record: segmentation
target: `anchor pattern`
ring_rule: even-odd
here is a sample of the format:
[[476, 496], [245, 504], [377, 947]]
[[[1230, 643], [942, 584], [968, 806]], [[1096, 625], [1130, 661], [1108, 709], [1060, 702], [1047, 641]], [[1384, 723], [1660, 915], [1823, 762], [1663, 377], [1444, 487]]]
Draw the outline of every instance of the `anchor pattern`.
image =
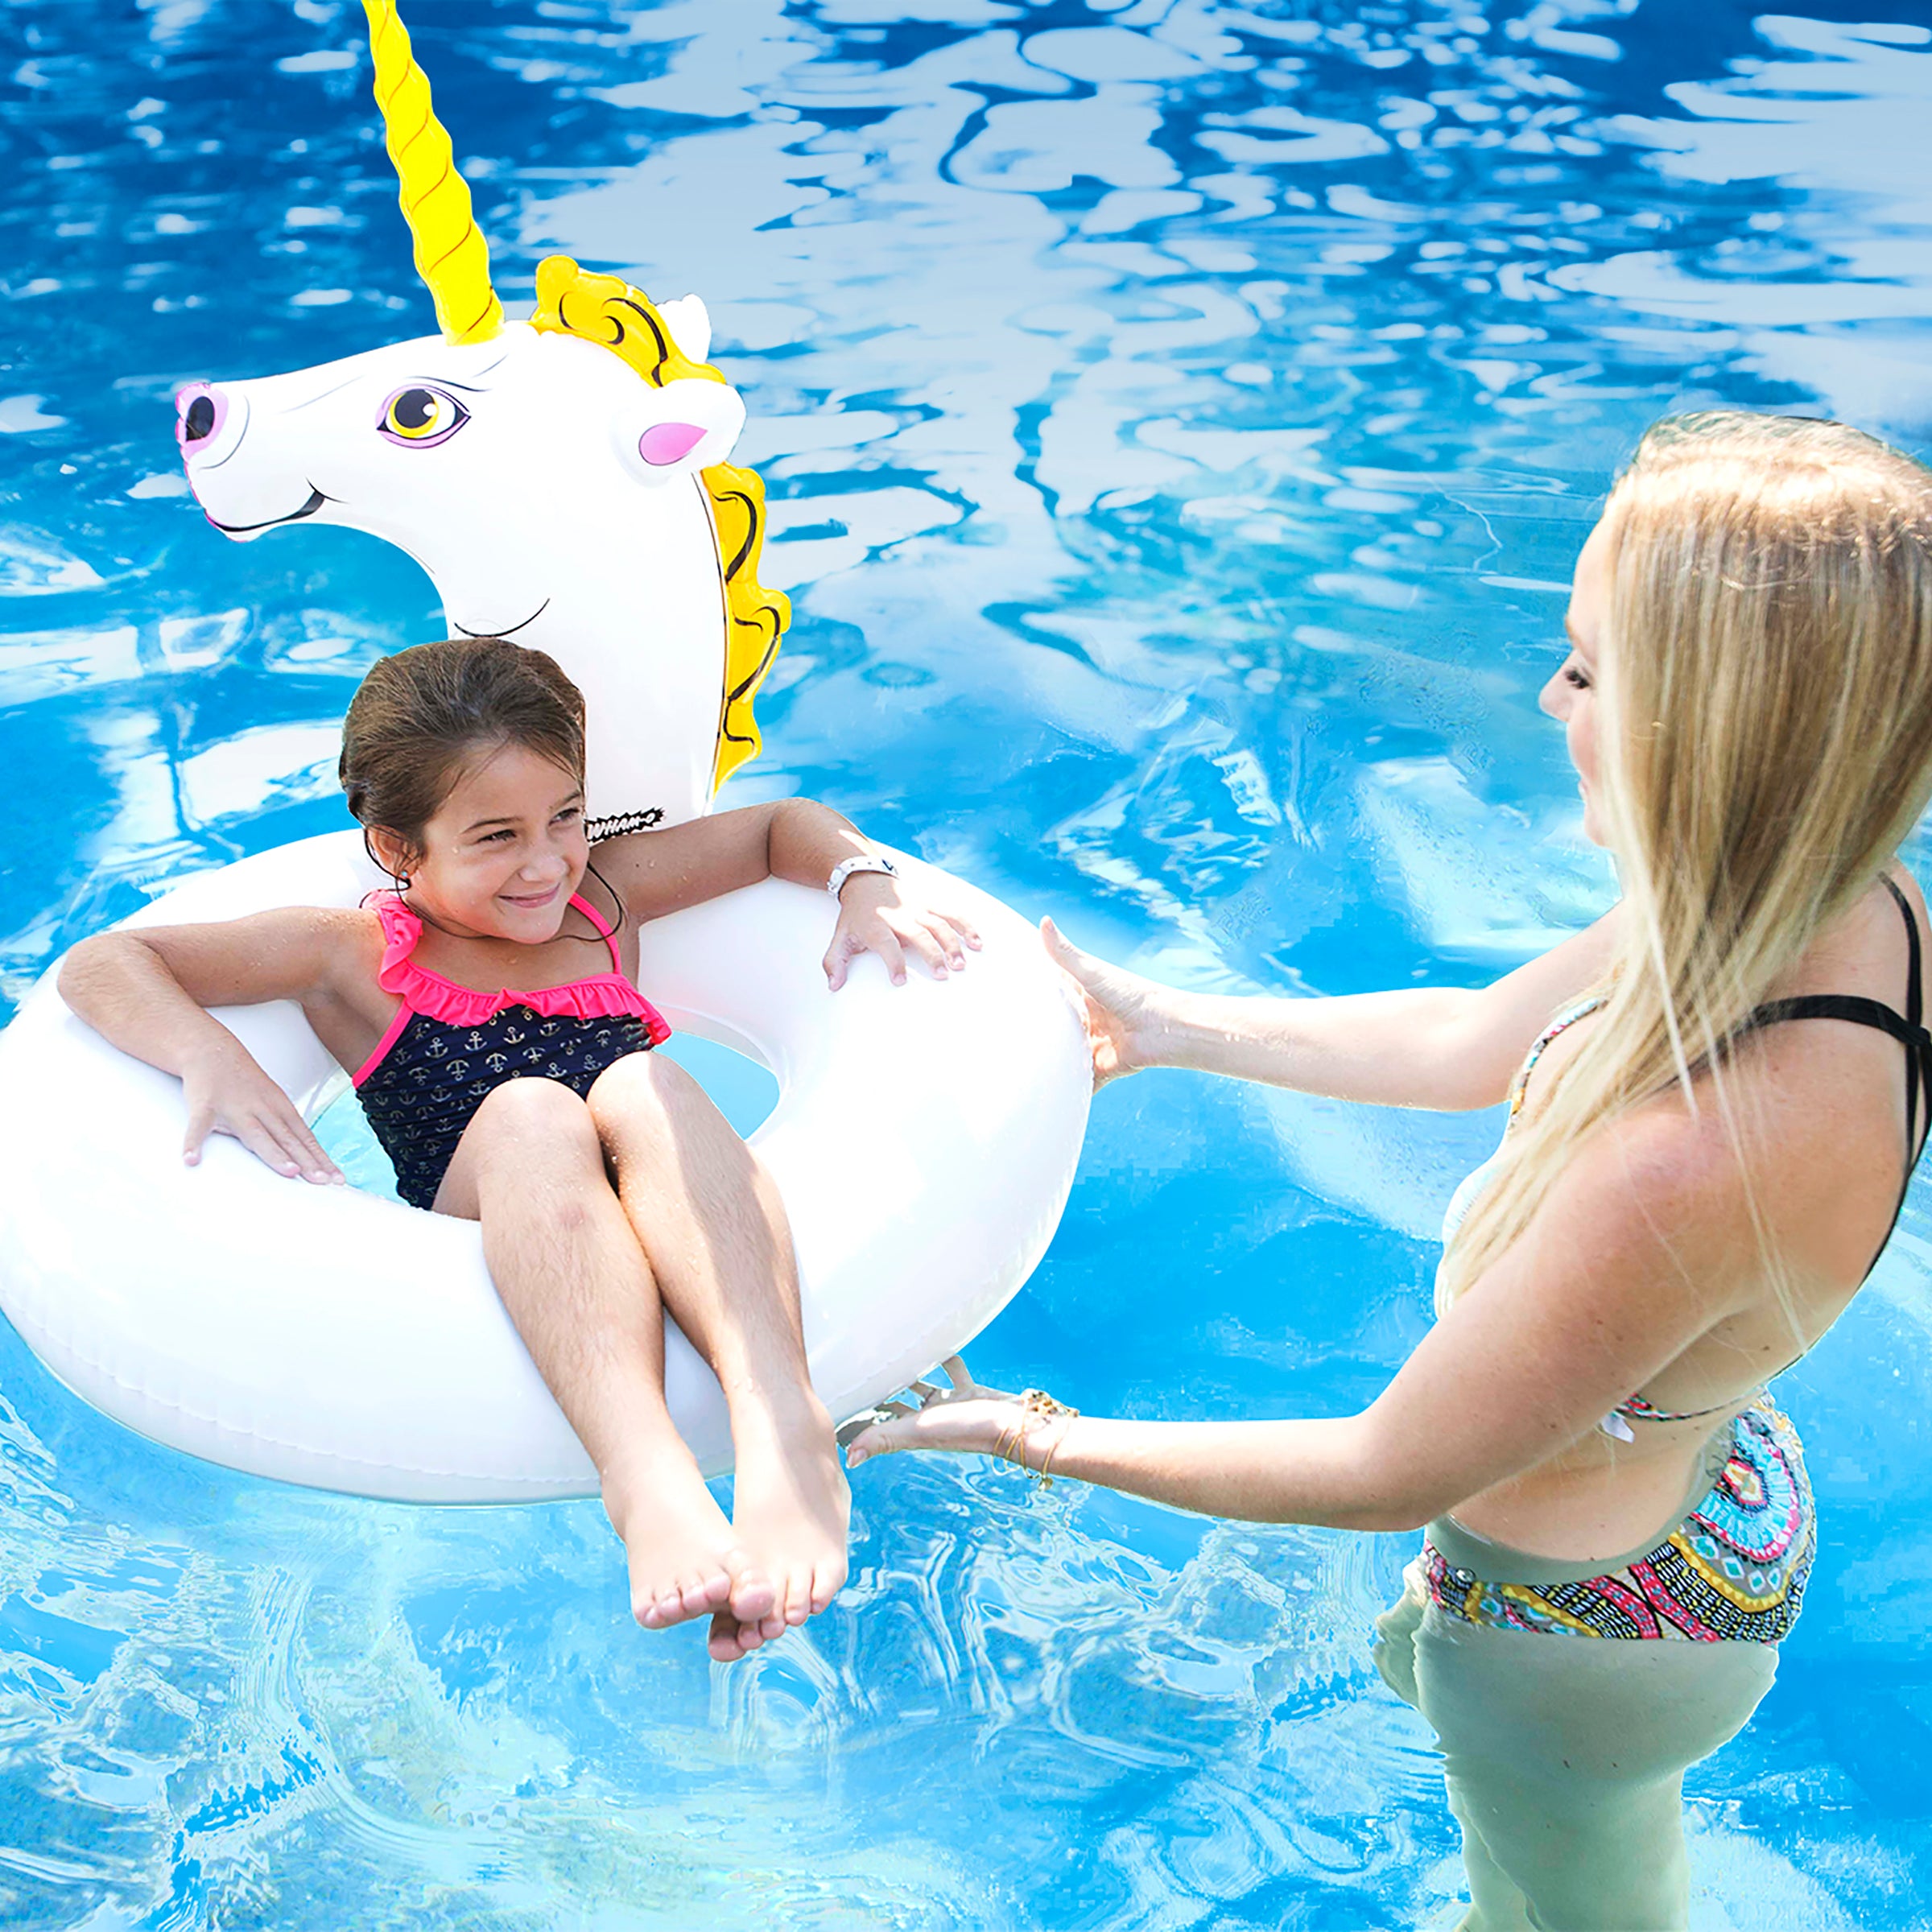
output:
[[630, 1014], [544, 1020], [528, 1006], [510, 1007], [461, 1037], [463, 1051], [452, 1054], [444, 1024], [427, 1013], [414, 1013], [380, 1066], [358, 1090], [370, 1126], [395, 1166], [398, 1195], [411, 1206], [429, 1208], [469, 1122], [492, 1092], [514, 1078], [557, 1080], [582, 1096], [612, 1063], [629, 1054], [649, 1051], [658, 1043], [643, 1018]]
[[484, 992], [456, 985], [418, 965], [411, 957], [423, 923], [395, 894], [382, 894], [375, 904], [387, 945], [378, 980], [402, 1001], [390, 1034], [355, 1077], [359, 1096], [372, 1129], [394, 1165], [398, 1195], [411, 1206], [429, 1208], [469, 1123], [490, 1093], [513, 1078], [556, 1080], [581, 1096], [609, 1066], [630, 1054], [649, 1051], [672, 1037], [670, 1026], [621, 969], [611, 929], [586, 901], [574, 896], [571, 902], [595, 926], [611, 953], [613, 970], [551, 988]]

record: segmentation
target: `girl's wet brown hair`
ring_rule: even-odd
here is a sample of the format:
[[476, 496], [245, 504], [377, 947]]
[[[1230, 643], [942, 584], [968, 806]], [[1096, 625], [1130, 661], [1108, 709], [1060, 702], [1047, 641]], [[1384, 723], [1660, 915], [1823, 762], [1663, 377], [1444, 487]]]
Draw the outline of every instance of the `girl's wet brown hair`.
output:
[[582, 695], [549, 654], [497, 637], [465, 637], [409, 647], [377, 663], [365, 677], [347, 708], [338, 772], [349, 810], [365, 829], [386, 830], [417, 856], [423, 852], [425, 828], [466, 768], [478, 758], [511, 744], [528, 749], [581, 782], [584, 769], [584, 707]]

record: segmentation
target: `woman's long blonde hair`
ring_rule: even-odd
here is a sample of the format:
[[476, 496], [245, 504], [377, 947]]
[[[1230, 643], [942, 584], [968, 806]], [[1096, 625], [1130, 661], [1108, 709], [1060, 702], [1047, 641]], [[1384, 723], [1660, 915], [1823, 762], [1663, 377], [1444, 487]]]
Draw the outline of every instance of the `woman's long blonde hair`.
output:
[[1725, 1078], [1727, 1042], [1814, 939], [1871, 888], [1932, 795], [1932, 471], [1863, 433], [1832, 422], [1721, 411], [1666, 419], [1648, 432], [1608, 500], [1609, 595], [1597, 669], [1598, 787], [1625, 904], [1616, 958], [1592, 989], [1607, 1002], [1534, 1110], [1517, 1119], [1497, 1174], [1455, 1234], [1439, 1275], [1438, 1307], [1446, 1307], [1521, 1236], [1578, 1144], [1639, 1102], [1676, 1084], [1699, 1105], [1693, 1072], [1705, 1073], [1742, 1171], [1767, 1274], [1788, 1316], [1794, 1316], [1790, 1276], [1749, 1189], [1748, 1145], [1757, 1132]]

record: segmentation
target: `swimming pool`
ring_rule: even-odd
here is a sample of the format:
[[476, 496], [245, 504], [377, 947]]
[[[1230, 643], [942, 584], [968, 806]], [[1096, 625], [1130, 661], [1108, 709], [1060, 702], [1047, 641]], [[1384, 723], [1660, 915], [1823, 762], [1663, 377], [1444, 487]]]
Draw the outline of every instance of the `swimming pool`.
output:
[[[1334, 991], [1492, 976], [1608, 902], [1557, 732], [1536, 712], [1571, 561], [1609, 473], [1655, 415], [1707, 401], [1836, 412], [1924, 451], [1932, 418], [1932, 197], [1923, 187], [1932, 31], [1849, 25], [1868, 3], [1777, 16], [1615, 0], [1332, 5], [785, 0], [417, 0], [410, 19], [512, 298], [552, 248], [708, 299], [774, 506], [769, 571], [800, 614], [760, 708], [768, 747], [728, 797], [811, 792], [1141, 970], [1197, 986]], [[808, 1633], [716, 1672], [696, 1633], [649, 1638], [626, 1625], [620, 1558], [595, 1505], [431, 1513], [303, 1494], [171, 1457], [81, 1409], [0, 1331], [0, 1922], [45, 1927], [1396, 1927], [1446, 1909], [1461, 1872], [1426, 1731], [1375, 1678], [1367, 1637], [1414, 1540], [1216, 1525], [966, 1462], [886, 1461], [858, 1474], [852, 1584]], [[180, 871], [336, 826], [335, 720], [373, 654], [439, 632], [427, 584], [396, 551], [320, 528], [241, 548], [208, 532], [179, 483], [167, 398], [180, 380], [298, 367], [427, 327], [368, 94], [359, 9], [326, 0], [46, 0], [10, 8], [1, 117], [10, 175], [0, 751], [19, 824], [0, 865], [0, 1017], [55, 953]], [[1161, 1072], [1101, 1096], [1074, 1201], [1045, 1267], [972, 1353], [986, 1377], [1146, 1416], [1343, 1412], [1367, 1399], [1422, 1331], [1442, 1202], [1497, 1121], [1381, 1115]], [[1932, 1887], [1932, 1637], [1913, 1587], [1932, 1567], [1932, 1253], [1917, 1195], [1869, 1294], [1779, 1389], [1809, 1439], [1826, 1543], [1806, 1613], [1753, 1725], [1689, 1779], [1700, 1924], [1870, 1928], [1921, 1923]]]

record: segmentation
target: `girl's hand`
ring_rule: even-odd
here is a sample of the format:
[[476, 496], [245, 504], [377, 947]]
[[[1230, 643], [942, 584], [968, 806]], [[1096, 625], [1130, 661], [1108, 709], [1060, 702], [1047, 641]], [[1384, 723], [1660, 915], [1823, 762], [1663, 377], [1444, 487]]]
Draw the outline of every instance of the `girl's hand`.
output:
[[181, 1076], [189, 1116], [183, 1154], [187, 1165], [199, 1165], [205, 1141], [211, 1132], [231, 1134], [279, 1174], [291, 1179], [301, 1174], [316, 1184], [344, 1184], [345, 1176], [324, 1153], [287, 1095], [232, 1034], [196, 1054], [185, 1065]]
[[1049, 918], [1042, 919], [1041, 935], [1049, 955], [1063, 970], [1088, 1034], [1096, 1089], [1109, 1080], [1158, 1063], [1158, 1047], [1166, 1026], [1172, 990], [1112, 965], [1070, 944]]
[[983, 943], [972, 924], [962, 917], [905, 897], [896, 877], [878, 873], [856, 873], [840, 889], [838, 926], [823, 963], [830, 988], [836, 991], [845, 983], [852, 960], [869, 951], [883, 958], [894, 985], [906, 983], [907, 953], [918, 956], [936, 980], [964, 968], [966, 948], [978, 950]]
[[942, 1364], [952, 1386], [943, 1389], [924, 1381], [912, 1385], [920, 1405], [891, 1402], [855, 1419], [839, 1432], [850, 1468], [873, 1456], [908, 1449], [1005, 1455], [1037, 1470], [1068, 1419], [1041, 1413], [1012, 1394], [976, 1384], [961, 1357], [953, 1356]]

